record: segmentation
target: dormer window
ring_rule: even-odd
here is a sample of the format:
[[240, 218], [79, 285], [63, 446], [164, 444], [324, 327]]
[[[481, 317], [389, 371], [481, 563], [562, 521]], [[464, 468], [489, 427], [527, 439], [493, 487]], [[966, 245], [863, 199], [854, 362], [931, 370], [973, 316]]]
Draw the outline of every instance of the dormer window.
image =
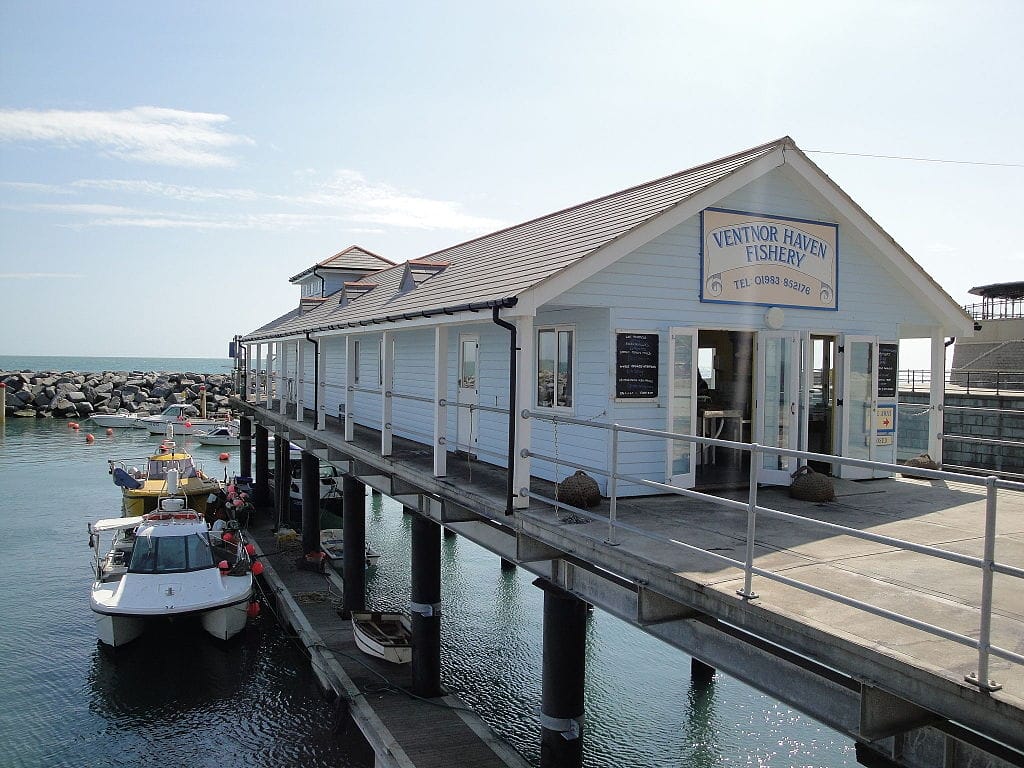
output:
[[344, 307], [367, 293], [377, 286], [373, 283], [355, 282], [345, 282], [343, 289], [339, 307]]
[[443, 271], [448, 266], [448, 262], [417, 260], [411, 260], [406, 263], [400, 288], [400, 292], [406, 292], [414, 289], [427, 280]]

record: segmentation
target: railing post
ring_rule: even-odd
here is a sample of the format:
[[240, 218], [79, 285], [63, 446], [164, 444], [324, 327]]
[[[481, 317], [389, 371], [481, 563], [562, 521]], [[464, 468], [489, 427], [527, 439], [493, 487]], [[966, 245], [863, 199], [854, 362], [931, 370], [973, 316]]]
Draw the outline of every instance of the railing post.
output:
[[751, 447], [749, 478], [747, 533], [744, 573], [744, 585], [742, 590], [737, 590], [737, 594], [747, 600], [758, 598], [758, 594], [752, 591], [752, 574], [755, 528], [759, 472], [762, 461], [762, 447], [755, 442]]
[[987, 488], [982, 583], [981, 619], [980, 623], [978, 647], [979, 654], [978, 671], [965, 676], [966, 681], [977, 686], [982, 690], [990, 692], [999, 690], [1003, 686], [988, 678], [992, 609], [992, 598], [994, 574], [997, 492], [996, 488], [997, 476], [988, 476], [985, 483]]
[[612, 424], [611, 449], [611, 473], [609, 479], [609, 494], [610, 498], [609, 511], [609, 521], [608, 536], [605, 543], [611, 546], [618, 546], [618, 542], [615, 539], [615, 524], [617, 516], [617, 464], [618, 442], [618, 423]]

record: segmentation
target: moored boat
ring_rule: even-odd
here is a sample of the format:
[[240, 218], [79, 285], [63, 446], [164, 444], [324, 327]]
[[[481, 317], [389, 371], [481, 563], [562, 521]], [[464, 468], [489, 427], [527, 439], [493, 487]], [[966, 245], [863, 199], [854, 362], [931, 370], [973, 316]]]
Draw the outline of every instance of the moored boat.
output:
[[197, 431], [192, 434], [200, 444], [207, 445], [232, 446], [238, 446], [240, 443], [239, 431], [237, 427], [232, 425], [223, 425], [204, 431]]
[[179, 404], [175, 404], [167, 407], [162, 413], [145, 417], [139, 419], [140, 425], [149, 430], [150, 434], [163, 434], [168, 423], [173, 424], [177, 434], [191, 435], [201, 431], [205, 432], [221, 426], [238, 426], [237, 420], [229, 419], [213, 419], [194, 416], [195, 410], [190, 406]]
[[88, 419], [99, 427], [108, 428], [143, 428], [139, 415], [123, 412], [118, 413], [102, 414], [92, 414]]
[[[124, 516], [139, 516], [156, 510], [158, 499], [168, 495], [179, 495], [186, 499], [187, 506], [202, 515], [206, 513], [208, 498], [211, 494], [219, 494], [223, 485], [214, 478], [205, 475], [189, 453], [177, 447], [173, 439], [175, 426], [165, 425], [167, 435], [154, 454], [142, 459], [120, 459], [108, 461], [109, 471], [115, 484], [122, 488]], [[171, 491], [169, 479], [173, 476], [176, 488]]]
[[[200, 513], [187, 507], [183, 497], [164, 497], [155, 511], [142, 515], [101, 520], [89, 526], [89, 544], [94, 550], [94, 579], [89, 605], [95, 616], [98, 636], [104, 644], [116, 647], [130, 642], [143, 633], [148, 625], [159, 620], [196, 618], [208, 633], [223, 640], [230, 639], [245, 627], [253, 594], [253, 572], [250, 553], [239, 530], [211, 531]], [[110, 549], [103, 553], [100, 548], [100, 537], [105, 533], [113, 534]]]
[[[343, 564], [343, 529], [337, 528], [321, 529], [320, 535], [321, 549], [327, 558], [330, 565], [339, 570]], [[365, 562], [367, 567], [376, 563], [381, 555], [366, 542], [365, 549]]]
[[411, 624], [409, 617], [401, 612], [351, 611], [353, 636], [357, 646], [366, 654], [396, 664], [404, 664], [412, 661], [412, 647]]

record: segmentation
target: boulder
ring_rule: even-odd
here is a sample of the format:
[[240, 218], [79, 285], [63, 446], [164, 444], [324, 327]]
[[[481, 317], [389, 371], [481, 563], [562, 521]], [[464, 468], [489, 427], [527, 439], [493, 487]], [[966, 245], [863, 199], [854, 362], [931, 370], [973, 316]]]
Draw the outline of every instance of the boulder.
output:
[[48, 396], [44, 391], [36, 395], [36, 396], [33, 400], [33, 405], [38, 409], [49, 408], [54, 399]]
[[68, 416], [72, 414], [76, 414], [77, 410], [75, 406], [71, 401], [64, 397], [61, 396], [56, 399], [52, 405], [52, 410], [55, 416]]
[[94, 406], [87, 401], [84, 401], [76, 403], [76, 409], [79, 416], [85, 417], [89, 415], [95, 411]]
[[27, 404], [31, 402], [34, 398], [33, 393], [29, 390], [20, 390], [16, 392], [13, 395], [23, 403]]
[[70, 401], [74, 403], [86, 402], [87, 398], [86, 394], [77, 390], [73, 390], [75, 391], [70, 391], [65, 394], [65, 398]]

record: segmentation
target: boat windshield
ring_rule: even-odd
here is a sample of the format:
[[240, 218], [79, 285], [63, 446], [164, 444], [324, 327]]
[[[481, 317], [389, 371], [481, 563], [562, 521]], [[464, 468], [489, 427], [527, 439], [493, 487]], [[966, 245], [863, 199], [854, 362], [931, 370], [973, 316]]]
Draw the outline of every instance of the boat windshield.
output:
[[214, 567], [213, 556], [207, 536], [197, 533], [182, 536], [137, 537], [128, 571], [132, 573], [162, 573], [191, 571]]
[[197, 474], [193, 459], [190, 457], [179, 459], [153, 459], [149, 460], [147, 477], [150, 479], [166, 479], [167, 471], [173, 468], [178, 470], [180, 479], [194, 478]]

